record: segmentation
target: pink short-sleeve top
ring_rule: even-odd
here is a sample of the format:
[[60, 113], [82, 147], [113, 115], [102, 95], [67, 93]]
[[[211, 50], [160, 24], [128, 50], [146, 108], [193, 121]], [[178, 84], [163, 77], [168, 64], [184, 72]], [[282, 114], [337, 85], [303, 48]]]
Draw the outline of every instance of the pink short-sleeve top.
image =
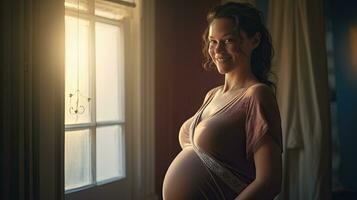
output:
[[[192, 124], [196, 115], [185, 121], [182, 126], [179, 133], [179, 140], [182, 150], [176, 157], [171, 164], [165, 176], [163, 187], [163, 197], [165, 200], [186, 199], [232, 199], [238, 195], [233, 191], [223, 182], [211, 172], [204, 165], [192, 148], [190, 137], [190, 130], [194, 128], [194, 136], [193, 138], [195, 145], [213, 157], [221, 163], [234, 174], [235, 174], [248, 184], [255, 179], [255, 167], [253, 157], [255, 151], [268, 140], [276, 142], [282, 150], [282, 144], [281, 123], [279, 111], [274, 93], [271, 88], [264, 84], [259, 83], [243, 89], [236, 95], [240, 98], [235, 98], [225, 106], [212, 115], [198, 122], [196, 126], [192, 127]], [[203, 105], [208, 105], [211, 98], [222, 86], [209, 90], [207, 94]]]

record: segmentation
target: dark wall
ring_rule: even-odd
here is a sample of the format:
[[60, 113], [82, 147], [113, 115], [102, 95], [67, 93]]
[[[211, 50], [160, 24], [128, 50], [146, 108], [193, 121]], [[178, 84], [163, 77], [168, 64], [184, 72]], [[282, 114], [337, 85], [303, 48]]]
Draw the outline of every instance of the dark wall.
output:
[[357, 28], [357, 14], [356, 10], [357, 6], [357, 1], [353, 0], [342, 1], [334, 0], [326, 2], [330, 3], [327, 17], [331, 18], [332, 28], [335, 66], [336, 88], [337, 116], [337, 122], [340, 144], [340, 154], [341, 158], [340, 169], [340, 181], [346, 188], [357, 190], [357, 161], [356, 157], [357, 151], [357, 82], [357, 63], [354, 67], [351, 61], [351, 35], [350, 28]]
[[155, 142], [156, 150], [156, 190], [158, 195], [161, 196], [162, 183], [167, 169], [172, 161], [181, 149], [178, 140], [178, 132], [183, 122], [194, 114], [203, 101], [206, 92], [211, 88], [217, 85], [223, 84], [223, 77], [219, 76], [216, 72], [207, 72], [202, 69], [201, 36], [206, 26], [206, 15], [208, 10], [214, 5], [219, 3], [219, 0], [198, 0], [192, 1], [156, 0], [156, 73], [155, 71], [156, 85], [155, 122], [156, 136]]
[[20, 74], [21, 60], [22, 59], [20, 49], [22, 48], [21, 39], [23, 38], [21, 34], [21, 15], [20, 2], [16, 1], [0, 1], [0, 25], [4, 31], [1, 31], [0, 36], [0, 102], [0, 178], [0, 199], [19, 199], [19, 167], [20, 161], [19, 146], [20, 129], [19, 125], [20, 121], [19, 110], [20, 103], [19, 99], [20, 91], [20, 80], [17, 74]]

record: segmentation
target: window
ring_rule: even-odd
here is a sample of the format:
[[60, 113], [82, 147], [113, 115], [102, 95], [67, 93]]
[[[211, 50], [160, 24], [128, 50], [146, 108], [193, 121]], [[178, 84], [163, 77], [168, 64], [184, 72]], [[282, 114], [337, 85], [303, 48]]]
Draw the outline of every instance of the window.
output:
[[66, 13], [65, 18], [65, 191], [69, 192], [122, 179], [126, 177], [125, 129], [126, 125], [125, 106], [125, 85], [124, 76], [126, 63], [125, 59], [125, 39], [127, 35], [127, 27], [125, 19], [131, 15], [132, 1], [125, 1], [122, 6], [108, 1], [90, 0], [65, 0]]

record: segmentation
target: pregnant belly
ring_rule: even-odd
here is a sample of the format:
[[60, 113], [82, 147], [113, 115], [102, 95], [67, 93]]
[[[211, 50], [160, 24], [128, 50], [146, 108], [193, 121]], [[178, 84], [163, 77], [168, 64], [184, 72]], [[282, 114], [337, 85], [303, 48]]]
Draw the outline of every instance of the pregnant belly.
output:
[[203, 164], [200, 159], [191, 147], [186, 147], [178, 154], [171, 164], [165, 176], [163, 187], [163, 196], [164, 200], [182, 200], [197, 199], [195, 200], [204, 199], [223, 199], [222, 194], [214, 182], [207, 170]]

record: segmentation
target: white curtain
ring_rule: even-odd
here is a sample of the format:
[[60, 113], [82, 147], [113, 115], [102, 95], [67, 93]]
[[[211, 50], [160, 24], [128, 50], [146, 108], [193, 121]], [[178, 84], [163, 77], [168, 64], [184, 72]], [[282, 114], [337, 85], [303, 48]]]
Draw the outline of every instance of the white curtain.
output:
[[273, 62], [273, 67], [278, 79], [277, 88], [277, 96], [282, 118], [284, 149], [283, 157], [284, 161], [284, 175], [282, 192], [277, 199], [290, 200], [326, 200], [331, 199], [331, 182], [330, 123], [329, 97], [325, 42], [324, 15], [324, 0], [270, 0], [268, 12], [268, 27], [271, 32], [275, 51], [275, 56]]

